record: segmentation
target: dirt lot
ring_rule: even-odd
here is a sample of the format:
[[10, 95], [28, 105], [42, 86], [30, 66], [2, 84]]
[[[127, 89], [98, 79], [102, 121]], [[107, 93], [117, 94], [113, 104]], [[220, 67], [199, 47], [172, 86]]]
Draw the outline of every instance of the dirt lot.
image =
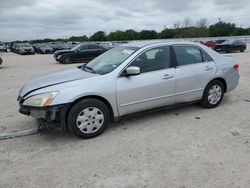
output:
[[[96, 138], [88, 140], [82, 140], [60, 131], [55, 131], [49, 134], [37, 134], [20, 138], [4, 140], [0, 141], [0, 187], [66, 187], [110, 187], [163, 187], [178, 188], [205, 187], [210, 188], [250, 187], [250, 51], [243, 53], [233, 53], [240, 65], [241, 80], [237, 89], [226, 95], [222, 103], [218, 108], [210, 110], [204, 109], [195, 104], [124, 119], [108, 128], [105, 133]], [[20, 56], [12, 53], [0, 54], [3, 58], [4, 62], [0, 69], [0, 105], [1, 109], [0, 120], [0, 132], [2, 133], [21, 130], [37, 126], [32, 118], [18, 114], [17, 93], [25, 82], [33, 77], [58, 70], [76, 66], [77, 65], [61, 65], [56, 63], [51, 55]]]

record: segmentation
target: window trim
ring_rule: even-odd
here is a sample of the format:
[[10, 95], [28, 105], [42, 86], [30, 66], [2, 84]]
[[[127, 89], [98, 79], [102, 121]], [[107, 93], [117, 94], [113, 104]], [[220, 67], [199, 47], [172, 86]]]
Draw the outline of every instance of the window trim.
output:
[[[174, 57], [175, 61], [175, 67], [177, 68], [181, 67], [186, 66], [197, 64], [205, 63], [210, 62], [214, 62], [213, 58], [203, 49], [199, 46], [194, 45], [190, 44], [174, 44], [173, 46], [172, 44], [173, 51], [175, 58]], [[202, 62], [198, 63], [194, 63], [185, 65], [179, 65], [177, 59], [177, 55], [176, 55], [174, 47], [176, 46], [188, 47], [192, 47], [195, 48], [199, 50], [202, 58]], [[204, 57], [203, 54], [204, 53], [208, 56], [210, 57], [211, 61], [204, 61]]]
[[123, 77], [126, 75], [124, 74], [126, 69], [141, 55], [146, 52], [153, 49], [158, 48], [165, 47], [169, 47], [170, 57], [170, 67], [168, 68], [157, 70], [141, 73], [138, 76], [142, 74], [143, 74], [159, 71], [170, 69], [176, 66], [175, 62], [175, 58], [176, 58], [174, 54], [173, 55], [174, 50], [172, 45], [159, 45], [161, 46], [156, 46], [150, 47], [144, 50], [140, 53], [135, 56], [119, 73], [118, 75], [118, 79], [119, 77]]

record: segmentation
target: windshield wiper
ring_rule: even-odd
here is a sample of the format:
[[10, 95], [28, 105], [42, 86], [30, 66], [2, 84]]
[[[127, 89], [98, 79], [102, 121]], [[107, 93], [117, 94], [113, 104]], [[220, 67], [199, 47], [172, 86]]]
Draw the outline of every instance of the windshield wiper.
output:
[[[88, 72], [90, 71], [91, 73], [98, 74], [94, 69], [85, 65], [82, 67], [83, 70], [85, 70]], [[87, 71], [88, 69], [89, 71]], [[86, 69], [87, 69], [87, 70]]]

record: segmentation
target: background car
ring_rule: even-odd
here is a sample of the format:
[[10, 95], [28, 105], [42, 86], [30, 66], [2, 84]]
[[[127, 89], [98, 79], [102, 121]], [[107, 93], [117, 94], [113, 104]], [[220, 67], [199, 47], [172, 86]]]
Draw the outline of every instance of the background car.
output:
[[4, 43], [0, 43], [0, 51], [2, 51], [7, 52], [7, 48], [5, 44]]
[[35, 46], [33, 46], [35, 50], [36, 53], [41, 54], [53, 54], [53, 48], [48, 44], [39, 44], [34, 47]]
[[15, 52], [21, 55], [28, 54], [35, 54], [34, 48], [28, 43], [17, 43], [15, 47]]
[[69, 50], [61, 50], [57, 51], [54, 53], [54, 57], [56, 61], [64, 64], [75, 63], [82, 63], [93, 59], [100, 55], [108, 50], [108, 49], [105, 48], [99, 45], [90, 43], [82, 43], [84, 44], [79, 44]]
[[214, 48], [215, 51], [220, 52], [226, 52], [228, 53], [236, 51], [244, 52], [245, 51], [247, 47], [245, 43], [239, 40], [234, 40], [236, 41], [226, 41], [220, 44], [216, 44]]
[[210, 48], [214, 49], [215, 45], [220, 44], [226, 41], [227, 40], [222, 39], [220, 40], [216, 40], [214, 41], [210, 40], [212, 41], [200, 42], [200, 43]]

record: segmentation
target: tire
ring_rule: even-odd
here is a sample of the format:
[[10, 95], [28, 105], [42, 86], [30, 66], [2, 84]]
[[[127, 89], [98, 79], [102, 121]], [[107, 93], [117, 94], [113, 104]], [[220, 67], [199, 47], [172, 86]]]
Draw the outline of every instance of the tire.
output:
[[218, 80], [214, 80], [210, 82], [206, 87], [201, 101], [201, 105], [206, 108], [214, 108], [218, 106], [221, 102], [224, 96], [224, 87], [222, 83]]
[[241, 48], [240, 52], [244, 52], [246, 50], [242, 49]]
[[63, 59], [62, 63], [65, 64], [71, 64], [72, 62], [71, 58], [69, 56], [65, 56]]
[[110, 122], [110, 112], [108, 108], [102, 101], [96, 99], [92, 99], [91, 98], [87, 99], [84, 99], [75, 104], [70, 110], [67, 117], [67, 124], [70, 131], [74, 135], [86, 139], [95, 137], [103, 133], [107, 126]]

